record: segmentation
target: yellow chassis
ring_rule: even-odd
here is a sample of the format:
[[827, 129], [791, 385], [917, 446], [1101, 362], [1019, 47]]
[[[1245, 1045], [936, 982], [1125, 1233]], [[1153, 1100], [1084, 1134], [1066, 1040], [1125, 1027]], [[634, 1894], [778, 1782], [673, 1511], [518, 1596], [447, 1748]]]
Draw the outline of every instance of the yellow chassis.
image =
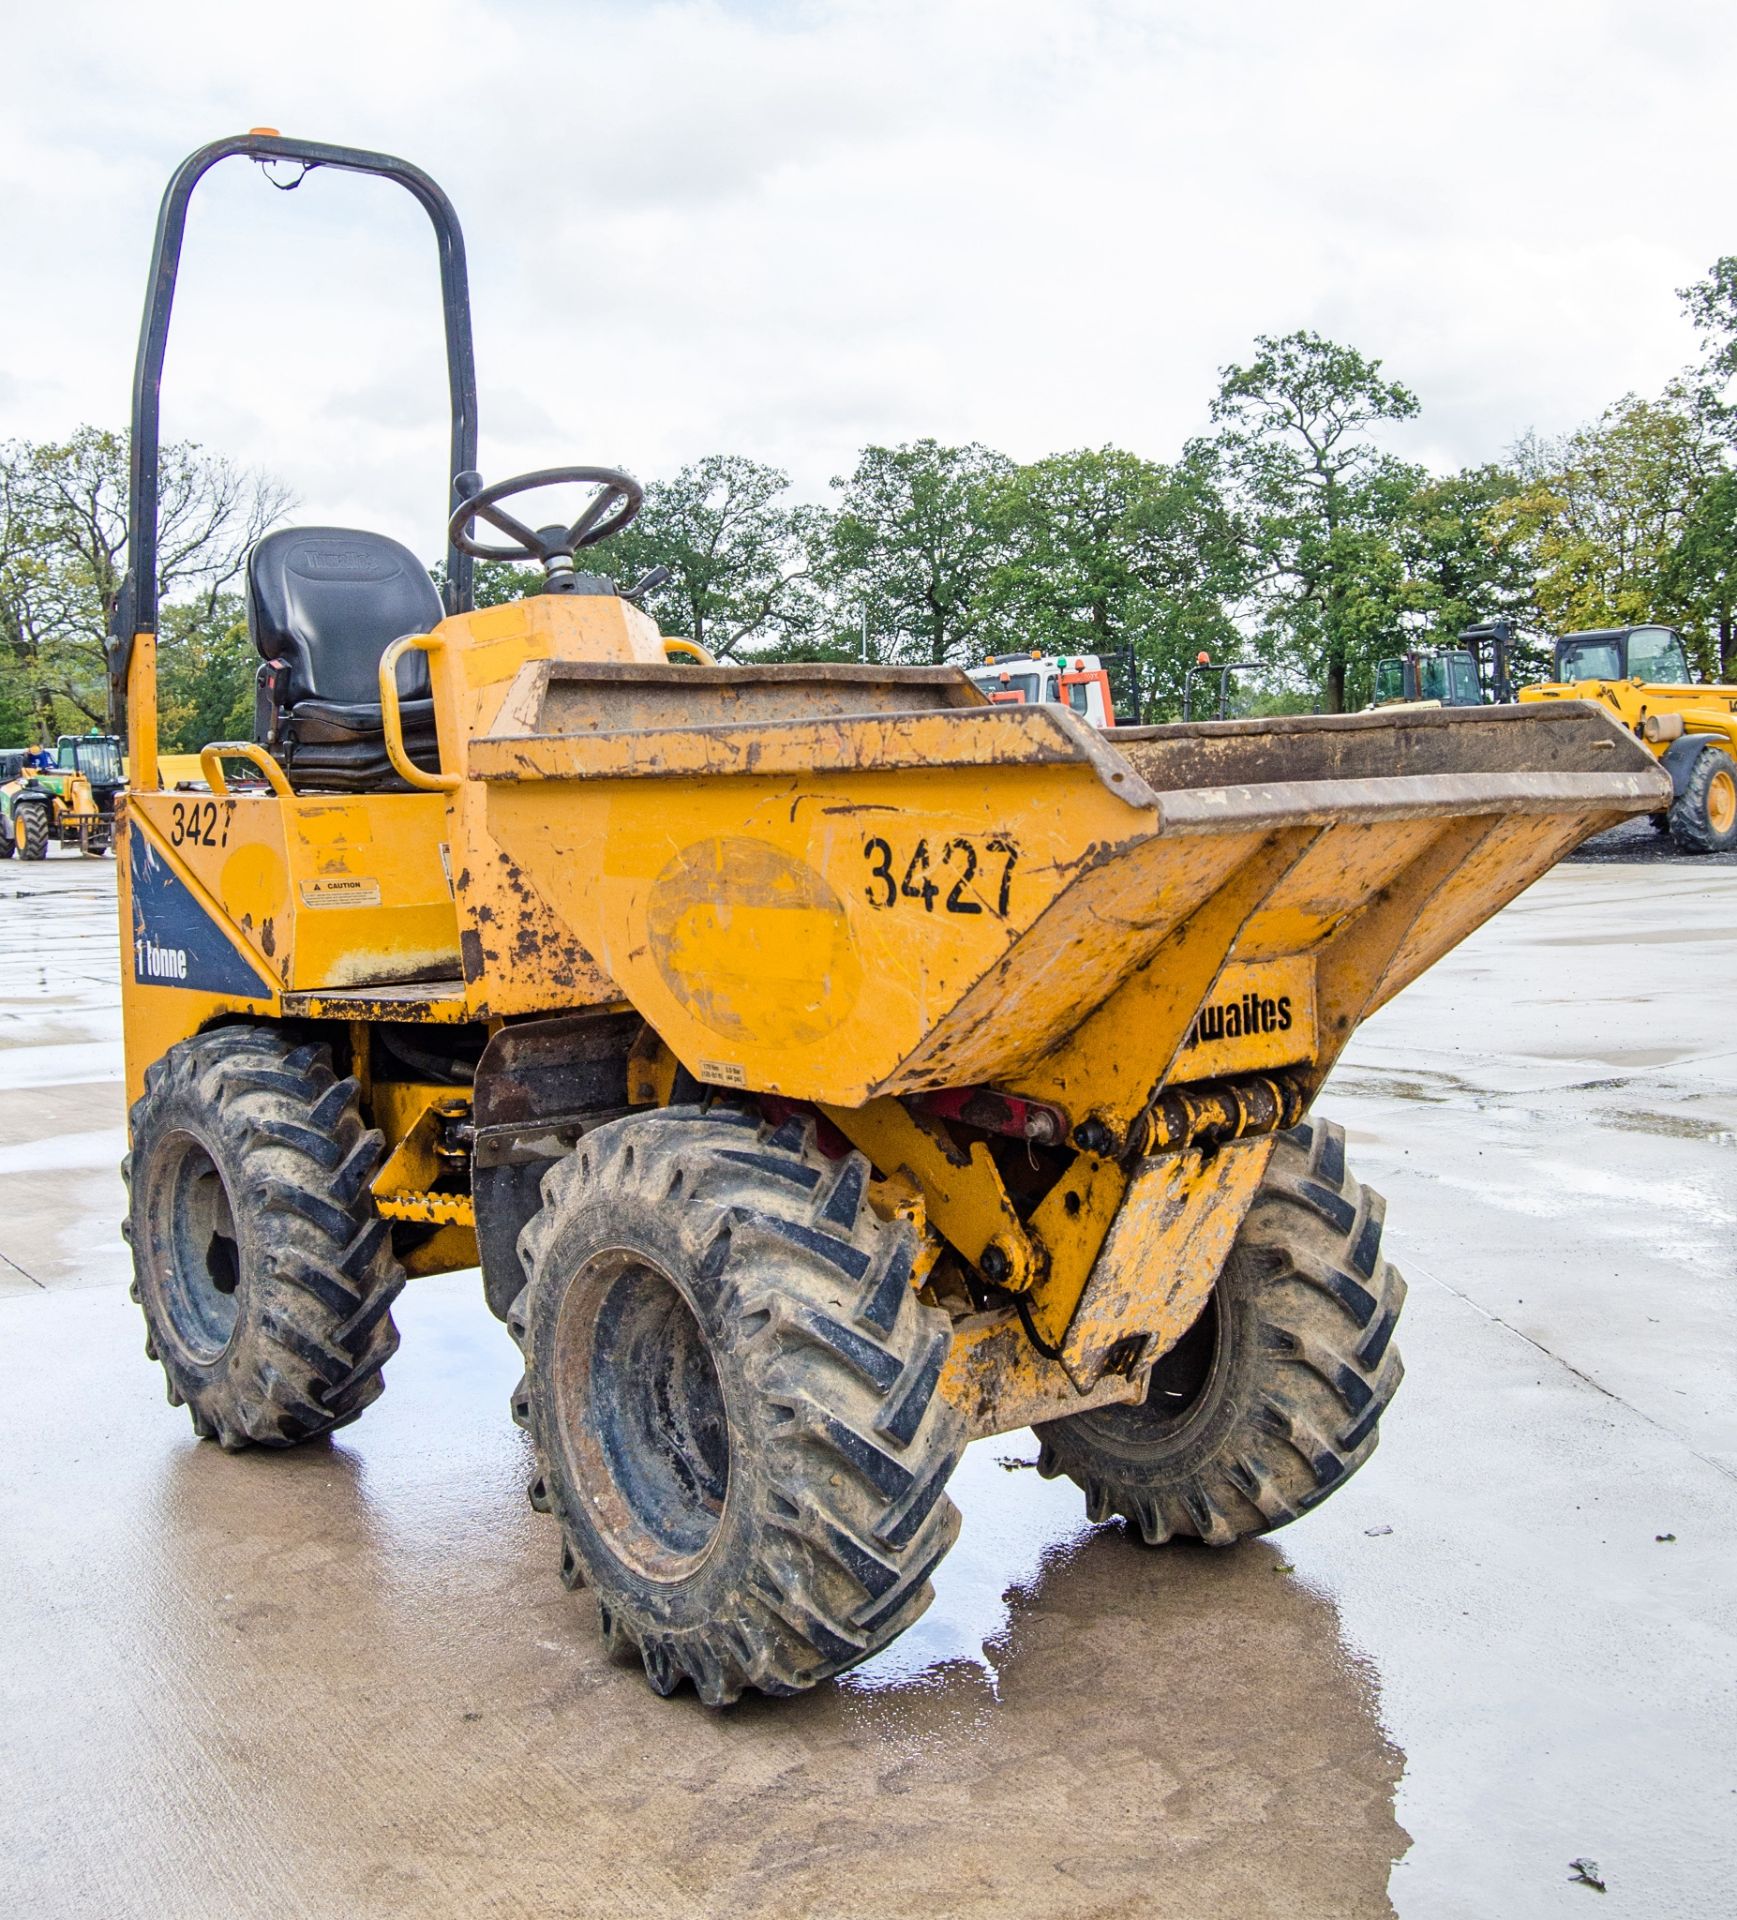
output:
[[[380, 670], [390, 749], [412, 792], [299, 796], [255, 746], [207, 748], [208, 793], [163, 790], [155, 750], [152, 636], [136, 638], [129, 673], [135, 780], [120, 813], [128, 1098], [170, 1046], [227, 1020], [285, 1021], [328, 1040], [390, 1150], [373, 1187], [412, 1273], [482, 1264], [497, 1311], [513, 1225], [550, 1154], [622, 1111], [700, 1095], [809, 1108], [874, 1164], [876, 1205], [919, 1222], [927, 1250], [915, 1281], [956, 1315], [945, 1387], [979, 1434], [1142, 1394], [1152, 1362], [1200, 1313], [1263, 1174], [1275, 1132], [1300, 1118], [1356, 1025], [1588, 834], [1660, 802], [1664, 779], [1644, 747], [1590, 708], [1430, 711], [1124, 731], [1105, 739], [1054, 707], [986, 706], [961, 674], [672, 665], [650, 620], [614, 596], [543, 596], [454, 618], [391, 649]], [[396, 657], [409, 646], [429, 652], [444, 773], [422, 774], [396, 739]], [[477, 1066], [474, 1081], [415, 1069], [443, 1037]], [[239, 758], [254, 768], [246, 789], [225, 776]]]

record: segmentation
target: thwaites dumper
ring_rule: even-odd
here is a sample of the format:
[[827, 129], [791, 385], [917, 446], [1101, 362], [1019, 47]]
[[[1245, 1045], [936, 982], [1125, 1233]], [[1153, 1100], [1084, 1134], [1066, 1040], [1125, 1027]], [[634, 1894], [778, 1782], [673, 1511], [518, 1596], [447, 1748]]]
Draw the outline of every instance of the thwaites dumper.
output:
[[[567, 468], [480, 488], [462, 246], [450, 205], [427, 177], [391, 158], [256, 134], [206, 147], [176, 173], [159, 226], [135, 392], [132, 576], [112, 655], [131, 734], [121, 904], [131, 1128], [129, 1227], [149, 1346], [200, 1434], [229, 1448], [290, 1446], [353, 1421], [379, 1393], [405, 1276], [473, 1266], [525, 1359], [511, 1410], [535, 1443], [532, 1503], [549, 1514], [567, 1584], [591, 1588], [609, 1646], [634, 1650], [660, 1692], [690, 1680], [707, 1702], [801, 1689], [872, 1655], [920, 1614], [958, 1523], [946, 1483], [971, 1438], [1035, 1425], [1044, 1473], [1075, 1479], [1093, 1517], [1223, 1545], [1292, 1521], [1367, 1460], [1401, 1372], [1393, 1335], [1404, 1284], [1381, 1255], [1382, 1203], [1350, 1175], [1341, 1132], [1309, 1111], [1354, 1026], [1590, 832], [1659, 803], [1665, 779], [1642, 744], [1584, 704], [1097, 731], [1055, 704], [988, 704], [962, 673], [680, 662], [633, 600], [573, 561], [637, 510], [639, 486], [621, 472]], [[184, 214], [195, 181], [228, 155], [379, 174], [410, 187], [434, 221], [446, 294], [455, 477], [444, 604], [411, 554], [380, 536], [323, 527], [272, 532], [252, 554], [247, 601], [262, 664], [256, 738], [206, 748], [207, 793], [159, 789], [154, 714], [156, 395]], [[543, 563], [543, 593], [474, 611], [471, 559], [493, 552]], [[502, 501], [557, 479], [596, 489], [575, 523], [523, 524]]]

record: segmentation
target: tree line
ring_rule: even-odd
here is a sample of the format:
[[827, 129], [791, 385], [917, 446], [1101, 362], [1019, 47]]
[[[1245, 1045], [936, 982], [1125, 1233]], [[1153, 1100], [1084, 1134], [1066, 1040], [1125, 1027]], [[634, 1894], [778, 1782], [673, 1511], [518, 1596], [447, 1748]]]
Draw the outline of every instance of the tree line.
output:
[[[1503, 459], [1438, 475], [1393, 453], [1394, 430], [1419, 416], [1418, 396], [1376, 359], [1307, 330], [1258, 338], [1246, 359], [1223, 369], [1207, 431], [1165, 462], [1117, 447], [1071, 450], [1023, 464], [981, 444], [867, 446], [824, 504], [797, 500], [783, 471], [736, 454], [711, 454], [648, 484], [641, 517], [597, 557], [624, 584], [661, 565], [669, 576], [645, 598], [662, 627], [729, 659], [966, 663], [997, 651], [1093, 652], [1114, 659], [1124, 707], [1134, 673], [1146, 718], [1173, 717], [1196, 657], [1255, 660], [1268, 706], [1351, 710], [1370, 700], [1375, 662], [1407, 645], [1447, 642], [1471, 622], [1504, 615], [1521, 636], [1521, 672], [1547, 670], [1549, 637], [1580, 628], [1657, 620], [1680, 628], [1703, 675], [1737, 676], [1737, 296], [1737, 255], [1681, 293], [1700, 353], [1658, 396], [1627, 395], [1571, 434], [1522, 433]], [[0, 445], [0, 743], [104, 724], [103, 638], [125, 566], [126, 437], [85, 426], [65, 442]], [[295, 504], [282, 484], [185, 443], [164, 451], [161, 657], [164, 743], [179, 750], [250, 729], [254, 668], [239, 588], [247, 547]], [[479, 567], [478, 600], [499, 601], [535, 588], [537, 568]]]

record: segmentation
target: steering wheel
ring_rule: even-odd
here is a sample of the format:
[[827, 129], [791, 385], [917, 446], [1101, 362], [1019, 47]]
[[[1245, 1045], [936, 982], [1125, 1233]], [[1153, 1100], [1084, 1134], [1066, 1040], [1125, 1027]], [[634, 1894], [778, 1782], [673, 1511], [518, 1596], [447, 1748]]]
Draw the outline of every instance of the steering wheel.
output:
[[[621, 532], [638, 514], [645, 498], [642, 484], [623, 471], [602, 467], [575, 466], [535, 471], [483, 487], [480, 474], [469, 472], [456, 476], [454, 485], [461, 498], [449, 521], [448, 536], [457, 549], [481, 560], [541, 562], [546, 572], [546, 590], [563, 591], [574, 579], [573, 554]], [[599, 489], [582, 514], [570, 524], [530, 528], [497, 504], [508, 497], [560, 484], [589, 485]], [[509, 546], [482, 544], [470, 531], [478, 518], [489, 523], [515, 543]]]

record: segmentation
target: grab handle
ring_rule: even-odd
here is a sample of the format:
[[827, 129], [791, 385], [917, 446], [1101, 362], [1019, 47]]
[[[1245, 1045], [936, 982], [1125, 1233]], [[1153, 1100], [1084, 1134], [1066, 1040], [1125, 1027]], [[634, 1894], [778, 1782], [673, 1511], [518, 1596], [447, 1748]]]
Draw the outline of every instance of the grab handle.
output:
[[662, 642], [667, 660], [679, 657], [690, 657], [703, 665], [714, 666], [719, 664], [715, 656], [702, 645], [689, 639], [664, 636]]
[[282, 768], [262, 746], [252, 742], [227, 741], [208, 744], [201, 749], [199, 757], [201, 772], [214, 795], [225, 796], [231, 792], [221, 764], [224, 759], [239, 759], [250, 765], [263, 776], [272, 793], [279, 798], [293, 798], [293, 791]]
[[424, 634], [401, 637], [389, 646], [381, 657], [378, 676], [384, 740], [388, 758], [395, 772], [410, 786], [422, 791], [451, 792], [461, 788], [462, 778], [456, 774], [427, 772], [412, 761], [404, 745], [400, 704], [396, 673], [398, 662], [405, 654], [415, 651], [429, 653], [444, 644], [437, 635]]

